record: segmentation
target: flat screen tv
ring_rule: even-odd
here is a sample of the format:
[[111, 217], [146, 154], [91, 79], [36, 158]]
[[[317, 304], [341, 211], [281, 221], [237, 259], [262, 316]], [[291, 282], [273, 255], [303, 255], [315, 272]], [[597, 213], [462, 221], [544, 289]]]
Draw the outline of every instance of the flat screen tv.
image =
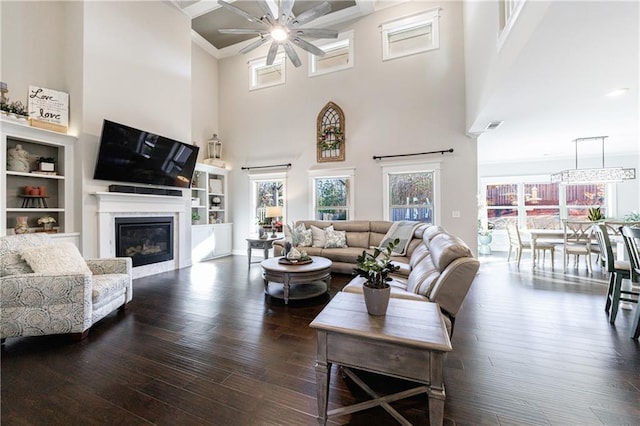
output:
[[94, 174], [94, 179], [124, 182], [149, 184], [178, 187], [190, 187], [199, 149], [198, 147], [107, 120], [104, 120], [101, 136], [99, 151]]

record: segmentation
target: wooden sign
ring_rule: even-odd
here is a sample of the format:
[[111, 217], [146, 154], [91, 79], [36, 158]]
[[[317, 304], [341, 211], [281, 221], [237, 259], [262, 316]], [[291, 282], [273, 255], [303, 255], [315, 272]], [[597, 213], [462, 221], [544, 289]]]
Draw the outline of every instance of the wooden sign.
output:
[[59, 132], [66, 133], [68, 128], [69, 102], [69, 97], [68, 93], [61, 92], [36, 86], [29, 86], [28, 105], [28, 112], [31, 126]]

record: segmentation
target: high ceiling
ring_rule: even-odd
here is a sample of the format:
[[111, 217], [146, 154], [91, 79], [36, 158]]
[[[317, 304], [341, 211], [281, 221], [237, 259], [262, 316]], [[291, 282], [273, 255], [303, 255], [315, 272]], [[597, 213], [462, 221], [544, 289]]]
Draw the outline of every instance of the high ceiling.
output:
[[[498, 129], [484, 132], [479, 140], [478, 155], [479, 162], [500, 162], [545, 157], [570, 157], [574, 155], [572, 140], [583, 137], [607, 135], [606, 153], [637, 153], [639, 149], [639, 66], [640, 32], [638, 2], [588, 1], [557, 1], [551, 3], [547, 12], [514, 63], [508, 74], [493, 91], [481, 109], [470, 131], [479, 132], [489, 121], [505, 121]], [[219, 6], [215, 0], [186, 1], [173, 0], [192, 18], [192, 28], [218, 50], [219, 57], [235, 54], [252, 36], [219, 35], [218, 28], [248, 28], [252, 23]], [[340, 29], [340, 25], [372, 12], [383, 4], [387, 6], [407, 0], [382, 1], [378, 0], [363, 0], [345, 1], [329, 0], [333, 8], [331, 13], [312, 22], [309, 26]], [[251, 0], [236, 0], [234, 4], [251, 13], [260, 14], [256, 3]], [[318, 1], [297, 0], [294, 13], [313, 7]], [[620, 97], [605, 97], [606, 92], [623, 87], [630, 90]], [[589, 145], [579, 151], [587, 155], [599, 153], [600, 145]]]

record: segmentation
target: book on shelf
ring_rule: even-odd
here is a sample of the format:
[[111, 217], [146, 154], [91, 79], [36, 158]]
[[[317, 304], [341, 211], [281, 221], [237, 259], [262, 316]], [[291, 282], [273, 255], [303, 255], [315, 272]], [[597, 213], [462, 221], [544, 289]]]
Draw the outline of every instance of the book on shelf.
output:
[[29, 173], [33, 174], [48, 175], [57, 175], [59, 174], [55, 171], [44, 171], [36, 170]]

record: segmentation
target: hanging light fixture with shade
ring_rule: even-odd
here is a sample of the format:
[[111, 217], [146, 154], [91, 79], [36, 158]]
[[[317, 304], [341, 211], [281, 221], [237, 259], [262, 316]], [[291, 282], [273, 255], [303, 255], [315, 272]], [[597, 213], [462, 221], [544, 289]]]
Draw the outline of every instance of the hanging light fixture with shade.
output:
[[[575, 144], [575, 169], [564, 170], [551, 175], [551, 182], [563, 184], [592, 183], [613, 183], [636, 178], [636, 173], [635, 168], [611, 167], [605, 167], [604, 154], [604, 144], [605, 140], [609, 136], [597, 136], [593, 137], [578, 138], [573, 141]], [[602, 168], [592, 168], [582, 169], [578, 168], [578, 144], [587, 141], [599, 141], [601, 142], [602, 164]]]

